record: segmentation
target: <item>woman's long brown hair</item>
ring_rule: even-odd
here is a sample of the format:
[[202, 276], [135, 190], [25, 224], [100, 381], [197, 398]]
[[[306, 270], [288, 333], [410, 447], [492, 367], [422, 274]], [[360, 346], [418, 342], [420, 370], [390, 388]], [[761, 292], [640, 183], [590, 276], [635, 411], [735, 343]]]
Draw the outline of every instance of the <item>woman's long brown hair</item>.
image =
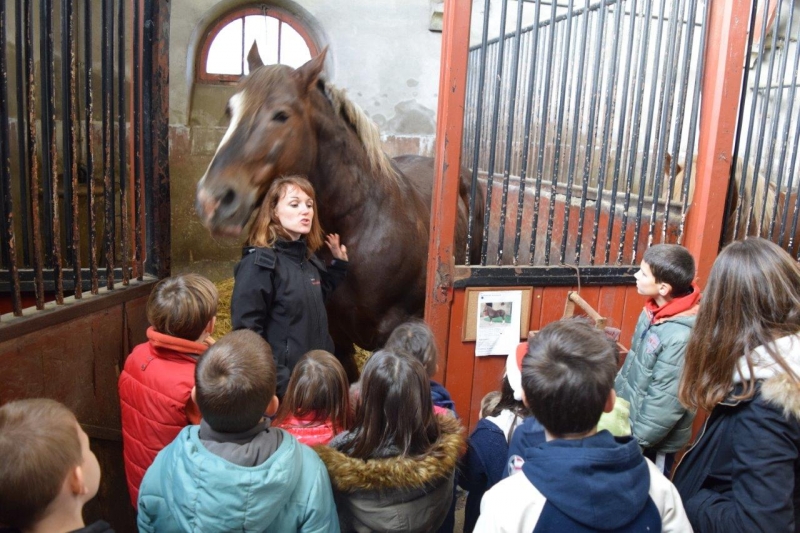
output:
[[426, 371], [420, 362], [406, 355], [400, 355], [388, 350], [381, 350], [372, 355], [364, 367], [362, 378], [361, 397], [356, 410], [356, 418], [352, 431], [354, 438], [341, 451], [355, 458], [368, 459], [381, 456], [381, 451], [397, 448], [402, 456], [420, 456], [427, 453], [440, 435], [440, 426], [434, 414], [429, 381]]
[[719, 255], [712, 268], [685, 356], [685, 365], [679, 391], [680, 401], [689, 408], [710, 410], [730, 394], [733, 386], [734, 370], [744, 370], [738, 367], [740, 359], [744, 355], [750, 378], [733, 399], [746, 399], [752, 397], [755, 391], [752, 355], [753, 349], [762, 346], [780, 367], [796, 381], [800, 380], [774, 347], [774, 340], [800, 332], [800, 267], [790, 255], [776, 244], [760, 238], [750, 238], [729, 244]]
[[313, 253], [321, 247], [324, 241], [324, 234], [319, 221], [319, 211], [313, 187], [306, 178], [299, 176], [286, 176], [275, 179], [269, 188], [249, 231], [248, 242], [249, 246], [272, 247], [279, 238], [290, 240], [290, 236], [281, 225], [276, 214], [276, 207], [280, 199], [286, 194], [288, 187], [293, 186], [307, 194], [313, 201], [314, 214], [312, 218], [311, 229], [305, 240], [309, 251]]
[[314, 350], [309, 352], [298, 362], [293, 371], [285, 394], [275, 419], [275, 426], [279, 425], [288, 418], [293, 416], [297, 418], [310, 419], [315, 422], [326, 423], [330, 422], [337, 434], [350, 428], [349, 384], [346, 373], [341, 364], [332, 354], [323, 350]]

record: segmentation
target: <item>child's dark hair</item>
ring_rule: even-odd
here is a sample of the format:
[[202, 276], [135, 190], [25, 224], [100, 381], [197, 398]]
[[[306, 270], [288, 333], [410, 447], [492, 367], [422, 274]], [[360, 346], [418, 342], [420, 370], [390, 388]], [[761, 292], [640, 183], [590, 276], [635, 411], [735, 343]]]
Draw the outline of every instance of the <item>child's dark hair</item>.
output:
[[600, 331], [583, 321], [563, 320], [546, 325], [536, 336], [529, 340], [529, 350], [522, 363], [522, 386], [532, 414], [551, 434], [557, 437], [587, 433], [597, 425], [615, 381], [616, 369], [616, 346]]
[[487, 414], [487, 416], [497, 416], [504, 410], [508, 410], [513, 412], [519, 416], [524, 418], [531, 415], [529, 408], [525, 407], [524, 403], [515, 399], [514, 396], [514, 392], [509, 382], [507, 377], [503, 377], [499, 391], [500, 393], [500, 397], [498, 403]]
[[674, 244], [657, 244], [647, 248], [642, 260], [647, 263], [656, 281], [660, 283], [668, 283], [672, 289], [671, 296], [676, 298], [692, 293], [692, 286], [696, 273], [695, 262], [688, 250], [682, 246]]
[[435, 342], [435, 337], [426, 323], [418, 320], [413, 320], [401, 324], [394, 329], [386, 343], [385, 349], [410, 355], [418, 360], [423, 364], [429, 378], [433, 376], [436, 372], [438, 360], [438, 351]]
[[199, 359], [195, 372], [196, 400], [203, 419], [216, 431], [228, 433], [239, 433], [253, 428], [262, 418], [265, 410], [275, 393], [276, 385], [276, 372], [271, 347], [261, 336], [249, 330], [237, 330], [226, 335], [209, 348]]
[[276, 426], [287, 418], [293, 416], [300, 418], [312, 417], [314, 422], [330, 422], [336, 434], [350, 428], [349, 385], [346, 373], [341, 364], [332, 354], [323, 350], [314, 350], [307, 353], [296, 365], [291, 375], [286, 392], [275, 420]]
[[189, 273], [163, 279], [158, 282], [152, 290], [148, 300], [146, 312], [148, 320], [157, 332], [192, 341], [197, 340], [202, 334], [207, 325], [216, 314], [218, 302], [218, 292], [214, 284], [206, 278], [197, 274]]
[[361, 396], [357, 406], [355, 423], [352, 430], [354, 438], [341, 451], [353, 457], [365, 460], [376, 456], [388, 448], [396, 448], [403, 456], [419, 456], [425, 454], [439, 437], [440, 433], [439, 423], [434, 414], [428, 377], [421, 363], [413, 358], [386, 350], [381, 350], [372, 355], [364, 367], [361, 380]]
[[[532, 414], [530, 409], [521, 401], [516, 400], [514, 396], [514, 391], [509, 382], [508, 378], [504, 375], [499, 392], [500, 395], [498, 403], [486, 413], [486, 416], [498, 416], [504, 410], [508, 410], [515, 414], [518, 418], [527, 418]], [[516, 419], [510, 428], [506, 437], [510, 441], [511, 436], [516, 428], [517, 423]]]

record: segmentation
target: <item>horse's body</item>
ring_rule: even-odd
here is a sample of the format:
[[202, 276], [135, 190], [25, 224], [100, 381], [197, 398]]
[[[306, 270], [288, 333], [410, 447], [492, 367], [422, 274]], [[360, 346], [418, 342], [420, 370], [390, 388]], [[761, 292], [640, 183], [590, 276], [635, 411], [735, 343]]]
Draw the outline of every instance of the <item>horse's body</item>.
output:
[[[325, 232], [339, 234], [348, 251], [350, 265], [347, 277], [327, 303], [330, 330], [340, 356], [351, 350], [352, 342], [370, 351], [382, 345], [396, 325], [423, 312], [433, 177], [433, 159], [415, 156], [402, 156], [389, 160], [382, 152], [378, 133], [373, 123], [337, 89], [319, 80], [325, 52], [297, 70], [277, 65], [267, 66], [251, 65], [251, 74], [241, 82], [238, 93], [229, 101], [231, 124], [198, 188], [197, 207], [209, 230], [225, 234], [241, 231], [275, 176], [298, 174], [306, 176], [314, 186], [317, 198], [317, 214]], [[457, 261], [464, 261], [469, 185], [467, 173], [462, 172], [456, 239]], [[475, 235], [482, 234], [482, 207], [476, 215]], [[480, 247], [476, 242], [471, 253], [475, 261]], [[475, 204], [482, 206], [481, 196]]]
[[484, 307], [482, 316], [487, 317], [493, 319], [497, 317], [504, 318], [505, 316], [505, 310], [501, 309], [496, 310], [489, 306], [490, 305], [485, 305]]
[[[728, 185], [728, 192], [733, 209], [728, 215], [725, 226], [725, 232], [721, 237], [721, 244], [725, 245], [733, 241], [735, 236], [739, 241], [749, 235], [753, 235], [771, 239], [769, 229], [771, 217], [778, 201], [775, 184], [768, 182], [760, 173], [754, 185], [752, 178], [755, 172], [751, 164], [746, 168], [741, 158], [736, 158], [735, 179], [730, 179]], [[672, 201], [680, 201], [685, 177], [685, 168], [683, 164], [677, 162]], [[688, 203], [692, 202], [695, 188], [697, 171], [697, 156], [693, 156], [691, 167], [691, 180], [689, 184]], [[742, 205], [742, 212], [737, 221], [737, 217], [735, 209], [737, 205]], [[668, 177], [668, 159], [665, 163], [665, 176]], [[745, 179], [744, 187], [741, 187], [741, 179]]]

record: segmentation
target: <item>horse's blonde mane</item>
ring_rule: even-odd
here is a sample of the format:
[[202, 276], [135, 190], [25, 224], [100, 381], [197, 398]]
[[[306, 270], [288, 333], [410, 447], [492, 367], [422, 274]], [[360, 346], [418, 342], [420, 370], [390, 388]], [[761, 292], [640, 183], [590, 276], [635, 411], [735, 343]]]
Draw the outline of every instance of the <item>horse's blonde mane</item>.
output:
[[383, 151], [380, 135], [377, 125], [373, 122], [359, 106], [347, 98], [344, 91], [327, 82], [325, 82], [325, 93], [332, 105], [337, 115], [346, 120], [353, 128], [359, 140], [366, 150], [371, 169], [376, 173], [391, 179], [397, 179], [397, 174], [389, 159]]

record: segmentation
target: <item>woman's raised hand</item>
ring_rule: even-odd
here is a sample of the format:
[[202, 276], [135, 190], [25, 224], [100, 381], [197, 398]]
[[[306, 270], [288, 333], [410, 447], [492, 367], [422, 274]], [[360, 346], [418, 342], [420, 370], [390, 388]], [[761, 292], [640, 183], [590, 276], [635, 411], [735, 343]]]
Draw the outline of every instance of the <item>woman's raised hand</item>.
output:
[[325, 242], [335, 259], [344, 261], [348, 261], [348, 258], [346, 246], [340, 243], [340, 238], [338, 234], [335, 233], [326, 235]]

